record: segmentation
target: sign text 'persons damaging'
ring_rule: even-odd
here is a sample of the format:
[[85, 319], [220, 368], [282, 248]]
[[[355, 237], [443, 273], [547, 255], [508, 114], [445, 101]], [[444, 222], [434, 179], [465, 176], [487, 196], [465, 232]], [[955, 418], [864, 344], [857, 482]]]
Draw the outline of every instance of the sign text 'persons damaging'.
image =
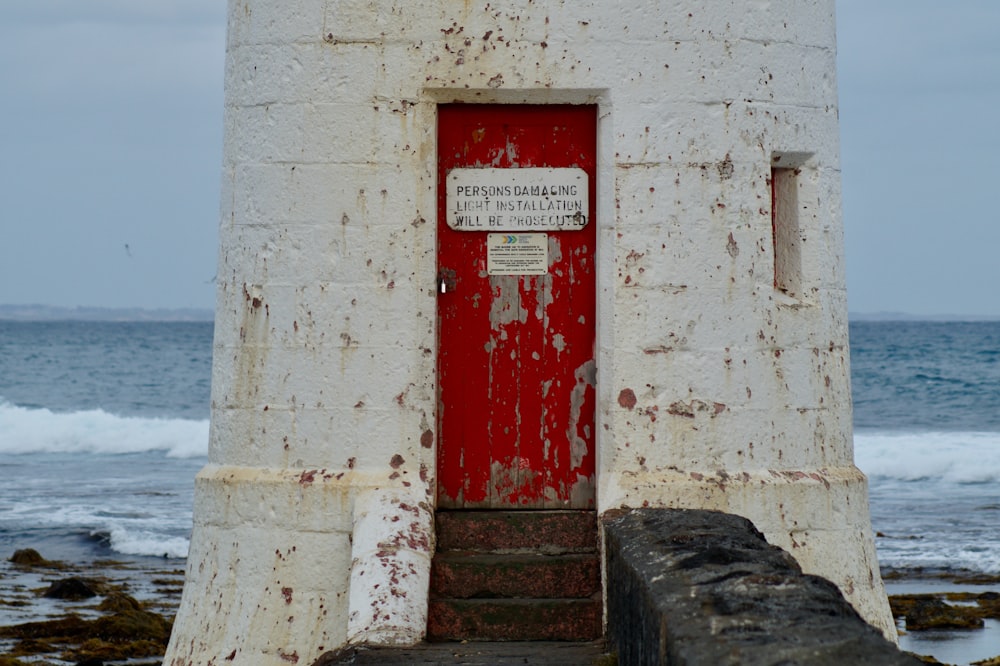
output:
[[513, 232], [575, 230], [584, 228], [588, 221], [589, 177], [582, 168], [533, 168], [454, 168], [447, 175], [447, 223], [450, 228], [462, 231], [509, 231]]

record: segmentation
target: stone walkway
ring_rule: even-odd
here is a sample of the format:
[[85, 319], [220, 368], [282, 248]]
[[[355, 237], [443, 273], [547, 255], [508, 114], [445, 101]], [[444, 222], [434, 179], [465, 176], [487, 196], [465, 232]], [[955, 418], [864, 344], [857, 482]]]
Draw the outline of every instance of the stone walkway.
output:
[[427, 665], [431, 664], [477, 666], [549, 665], [556, 666], [612, 666], [618, 662], [605, 652], [604, 640], [595, 642], [475, 642], [427, 643], [409, 648], [370, 648], [362, 647], [350, 648], [336, 655], [328, 655], [315, 662], [314, 666], [361, 665]]

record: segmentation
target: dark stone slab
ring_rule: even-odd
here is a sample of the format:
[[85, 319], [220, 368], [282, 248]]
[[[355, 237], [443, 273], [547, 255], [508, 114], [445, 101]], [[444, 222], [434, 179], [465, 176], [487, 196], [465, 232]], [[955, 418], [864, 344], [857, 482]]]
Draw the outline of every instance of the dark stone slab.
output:
[[438, 597], [445, 598], [587, 598], [601, 592], [600, 560], [597, 553], [552, 555], [530, 553], [514, 554], [449, 552], [435, 554], [432, 565], [431, 588]]
[[608, 641], [622, 665], [720, 666], [728, 664], [747, 666], [807, 664], [811, 666], [842, 666], [849, 663], [870, 666], [918, 665], [922, 662], [900, 651], [860, 617], [834, 584], [817, 576], [805, 575], [790, 554], [768, 543], [750, 521], [735, 515], [699, 510], [640, 509], [604, 517], [607, 569]]
[[587, 599], [432, 599], [429, 604], [427, 634], [429, 640], [436, 641], [478, 640], [484, 641], [590, 641], [602, 636], [602, 604], [600, 598]]
[[501, 552], [519, 550], [535, 552], [590, 552], [597, 548], [597, 520], [595, 511], [439, 511], [436, 515], [437, 551], [449, 550]]
[[501, 642], [429, 643], [407, 648], [350, 647], [324, 655], [310, 666], [338, 666], [342, 664], [400, 666], [432, 664], [446, 665], [451, 664], [467, 666], [523, 666], [527, 664], [542, 666], [601, 666], [613, 664], [613, 658], [606, 655], [603, 641], [585, 643], [559, 642]]

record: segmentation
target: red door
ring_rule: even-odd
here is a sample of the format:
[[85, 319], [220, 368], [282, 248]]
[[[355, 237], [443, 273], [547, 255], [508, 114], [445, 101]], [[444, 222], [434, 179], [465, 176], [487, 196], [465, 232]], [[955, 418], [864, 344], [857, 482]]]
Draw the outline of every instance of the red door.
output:
[[438, 507], [449, 508], [593, 508], [595, 472], [595, 272], [596, 106], [441, 105], [439, 106], [438, 293], [439, 339]]

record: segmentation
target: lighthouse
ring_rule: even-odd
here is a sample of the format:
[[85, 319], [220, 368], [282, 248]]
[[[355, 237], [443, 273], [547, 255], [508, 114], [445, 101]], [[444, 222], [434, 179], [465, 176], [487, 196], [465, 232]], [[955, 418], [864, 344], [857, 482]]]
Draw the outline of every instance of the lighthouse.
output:
[[[489, 0], [233, 0], [229, 2], [220, 236], [209, 461], [196, 480], [193, 530], [185, 586], [165, 664], [302, 664], [349, 643], [407, 645], [439, 632], [433, 570], [448, 538], [444, 526], [475, 515], [504, 551], [507, 527], [521, 520], [556, 521], [597, 543], [601, 515], [628, 507], [708, 508], [745, 516], [810, 572], [833, 580], [862, 616], [891, 637], [894, 629], [876, 559], [864, 475], [854, 466], [839, 166], [834, 1], [796, 2]], [[589, 626], [601, 630], [599, 555], [591, 601]]]

